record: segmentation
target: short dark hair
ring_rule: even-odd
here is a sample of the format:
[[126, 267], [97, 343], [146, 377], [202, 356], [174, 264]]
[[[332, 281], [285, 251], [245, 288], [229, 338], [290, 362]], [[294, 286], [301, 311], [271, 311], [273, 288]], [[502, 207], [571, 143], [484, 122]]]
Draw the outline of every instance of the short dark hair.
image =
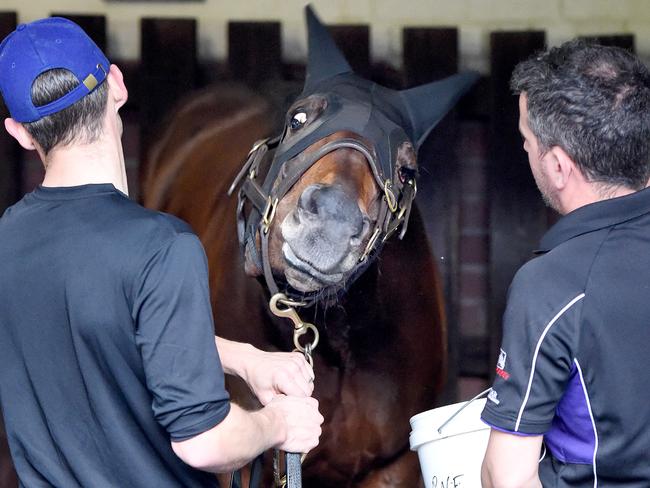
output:
[[[42, 149], [47, 154], [56, 146], [65, 146], [74, 142], [91, 143], [98, 139], [103, 129], [103, 120], [107, 104], [108, 93], [107, 83], [103, 82], [92, 92], [82, 98], [72, 105], [60, 111], [35, 121], [23, 124]], [[38, 76], [34, 82], [31, 91], [32, 101], [36, 107], [44, 105], [63, 96], [76, 87], [79, 83], [78, 79], [69, 71], [64, 69], [51, 69]]]
[[534, 56], [516, 66], [511, 81], [511, 87], [516, 94], [525, 94], [527, 98], [528, 121], [531, 130], [538, 140], [541, 152], [545, 152], [555, 145], [565, 150], [589, 180], [610, 185], [623, 185], [634, 190], [645, 187], [650, 177], [650, 74], [646, 66], [631, 53], [621, 48], [603, 46], [579, 40], [574, 40]]

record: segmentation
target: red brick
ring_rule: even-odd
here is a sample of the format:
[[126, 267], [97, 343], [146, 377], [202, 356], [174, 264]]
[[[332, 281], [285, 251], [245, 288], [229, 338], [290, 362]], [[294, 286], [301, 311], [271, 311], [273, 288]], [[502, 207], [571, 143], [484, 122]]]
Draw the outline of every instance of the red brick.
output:
[[461, 267], [459, 283], [460, 287], [460, 297], [468, 299], [485, 299], [487, 292], [487, 265], [479, 267], [473, 267], [469, 269]]
[[461, 190], [463, 195], [486, 195], [487, 178], [485, 166], [470, 165], [463, 164], [460, 171], [461, 185]]
[[469, 400], [486, 389], [490, 386], [487, 380], [483, 378], [466, 376], [468, 377], [460, 377], [458, 381], [458, 396], [457, 401], [465, 401]]
[[480, 197], [475, 197], [463, 196], [460, 205], [460, 220], [459, 224], [461, 228], [486, 229], [488, 228], [489, 206], [487, 199]]
[[461, 230], [461, 236], [459, 240], [459, 257], [461, 264], [466, 263], [472, 263], [477, 264], [486, 263], [488, 259], [488, 239], [486, 234], [468, 235]]
[[487, 154], [487, 137], [486, 124], [465, 122], [460, 125], [458, 152], [461, 158], [485, 158]]
[[471, 299], [467, 299], [461, 298], [459, 310], [459, 329], [462, 335], [471, 337], [484, 336], [487, 332], [487, 306], [485, 300]]
[[123, 151], [126, 158], [139, 158], [140, 134], [139, 125], [131, 121], [123, 121], [123, 134], [122, 139]]

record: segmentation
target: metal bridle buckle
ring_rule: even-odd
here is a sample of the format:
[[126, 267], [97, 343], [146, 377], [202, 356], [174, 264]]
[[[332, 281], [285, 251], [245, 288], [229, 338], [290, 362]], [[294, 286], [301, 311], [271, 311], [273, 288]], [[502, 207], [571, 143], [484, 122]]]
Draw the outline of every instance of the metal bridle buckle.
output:
[[[412, 201], [409, 204], [414, 200], [417, 194], [417, 185], [415, 180], [413, 179], [409, 179], [406, 184], [413, 187], [413, 193], [410, 199]], [[408, 205], [406, 205], [401, 207], [397, 217], [398, 219], [402, 219], [408, 207]]]
[[365, 261], [370, 253], [374, 247], [378, 239], [381, 232], [381, 228], [377, 227], [369, 240], [363, 254], [359, 259], [359, 263]]
[[255, 152], [263, 145], [269, 140], [269, 138], [265, 138], [263, 139], [257, 140], [253, 145], [249, 152], [248, 151], [248, 156], [249, 156]]
[[384, 192], [386, 201], [391, 212], [394, 213], [396, 212], [398, 207], [397, 204], [397, 200], [391, 188], [392, 184], [390, 180], [386, 179], [384, 183]]
[[262, 216], [262, 229], [265, 234], [268, 233], [271, 224], [275, 216], [278, 202], [278, 198], [273, 199], [269, 196], [265, 207]]

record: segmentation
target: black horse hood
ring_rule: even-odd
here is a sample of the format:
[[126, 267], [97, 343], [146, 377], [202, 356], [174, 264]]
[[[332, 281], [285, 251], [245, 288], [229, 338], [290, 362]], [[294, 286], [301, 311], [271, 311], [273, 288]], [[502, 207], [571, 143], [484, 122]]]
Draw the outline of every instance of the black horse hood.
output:
[[327, 107], [304, 133], [283, 141], [278, 148], [275, 157], [275, 161], [286, 161], [296, 156], [312, 144], [338, 131], [352, 131], [371, 144], [384, 178], [391, 179], [398, 148], [404, 141], [410, 141], [416, 151], [430, 132], [478, 78], [476, 73], [465, 73], [452, 76], [439, 81], [400, 91], [390, 89], [356, 75], [336, 46], [326, 27], [317, 18], [311, 6], [306, 6], [306, 14], [309, 38], [308, 42], [309, 50], [306, 80], [300, 99], [304, 99], [312, 95], [321, 95], [327, 99]]
[[[230, 191], [242, 181], [238, 209], [238, 235], [249, 261], [262, 272], [272, 296], [280, 291], [269, 262], [269, 228], [278, 204], [296, 183], [324, 154], [345, 147], [359, 150], [367, 159], [376, 183], [382, 192], [376, 221], [358, 262], [343, 282], [346, 288], [360, 275], [379, 252], [385, 240], [395, 232], [401, 239], [405, 234], [416, 189], [417, 168], [409, 150], [416, 152], [429, 133], [477, 78], [475, 73], [461, 74], [406, 90], [393, 90], [356, 75], [309, 5], [306, 9], [309, 48], [306, 80], [302, 93], [291, 109], [283, 135], [258, 142], [253, 148], [246, 163], [236, 178]], [[302, 293], [293, 294], [298, 301], [313, 305], [321, 296], [334, 296], [345, 288], [327, 287], [307, 297]], [[337, 132], [348, 132], [354, 135], [331, 140], [309, 152], [305, 149]], [[246, 215], [246, 201], [253, 203], [250, 212]], [[257, 248], [258, 236], [261, 250]]]

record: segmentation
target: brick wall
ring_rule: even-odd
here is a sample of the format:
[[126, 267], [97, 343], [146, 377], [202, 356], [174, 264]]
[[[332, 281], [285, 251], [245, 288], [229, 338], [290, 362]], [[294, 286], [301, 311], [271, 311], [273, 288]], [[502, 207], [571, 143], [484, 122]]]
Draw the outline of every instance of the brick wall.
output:
[[487, 387], [487, 379], [485, 375], [488, 329], [488, 292], [489, 208], [487, 194], [487, 168], [488, 164], [487, 125], [476, 122], [466, 122], [461, 125], [461, 131], [459, 145], [460, 182], [459, 253], [459, 284], [458, 325], [460, 340], [460, 355], [463, 361], [459, 366], [460, 378], [458, 386], [458, 400], [468, 399]]

